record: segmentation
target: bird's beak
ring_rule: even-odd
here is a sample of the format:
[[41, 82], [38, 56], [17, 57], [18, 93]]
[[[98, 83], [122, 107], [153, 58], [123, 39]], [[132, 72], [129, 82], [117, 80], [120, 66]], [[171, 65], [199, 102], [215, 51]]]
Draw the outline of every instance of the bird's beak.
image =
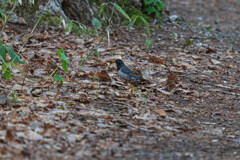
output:
[[116, 61], [114, 60], [110, 61], [113, 63], [116, 63]]

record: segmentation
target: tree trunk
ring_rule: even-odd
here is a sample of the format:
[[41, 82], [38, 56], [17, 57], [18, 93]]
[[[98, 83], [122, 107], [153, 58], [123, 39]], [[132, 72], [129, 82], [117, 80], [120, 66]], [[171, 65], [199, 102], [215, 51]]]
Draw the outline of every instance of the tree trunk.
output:
[[[10, 21], [15, 22], [19, 22], [19, 18], [23, 18], [27, 23], [27, 24], [31, 25], [35, 24], [37, 19], [41, 16], [42, 13], [44, 13], [44, 16], [56, 16], [60, 18], [63, 18], [65, 21], [74, 20], [78, 21], [83, 24], [87, 25], [91, 24], [91, 21], [95, 15], [97, 17], [98, 7], [101, 3], [108, 2], [114, 2], [120, 5], [124, 10], [124, 11], [128, 11], [128, 8], [131, 12], [133, 7], [137, 9], [137, 10], [141, 10], [142, 5], [142, 1], [138, 0], [117, 0], [113, 1], [107, 0], [48, 0], [43, 0], [35, 1], [34, 5], [30, 4], [29, 0], [22, 0], [22, 5], [18, 4], [10, 20]], [[44, 21], [51, 20], [55, 20], [50, 18], [48, 19], [44, 19]], [[46, 10], [44, 11], [45, 6], [46, 6]]]

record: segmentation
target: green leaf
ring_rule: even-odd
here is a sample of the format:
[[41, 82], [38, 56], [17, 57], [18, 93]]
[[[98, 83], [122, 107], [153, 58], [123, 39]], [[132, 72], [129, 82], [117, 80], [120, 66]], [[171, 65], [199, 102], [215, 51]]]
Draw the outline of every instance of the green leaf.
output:
[[142, 23], [144, 23], [148, 34], [150, 35], [151, 34], [150, 31], [148, 22], [141, 16], [138, 17], [144, 22]]
[[135, 22], [138, 18], [141, 19], [141, 20], [144, 24], [146, 28], [148, 34], [150, 35], [150, 31], [148, 22], [145, 20], [146, 19], [141, 16], [137, 16], [135, 15], [131, 18], [134, 18], [134, 22], [132, 23], [136, 23]]
[[11, 79], [11, 76], [12, 72], [8, 70], [6, 70], [4, 74], [4, 79], [9, 80]]
[[20, 73], [23, 74], [21, 70], [16, 64], [12, 63], [10, 64], [12, 65], [16, 68], [17, 68]]
[[1, 0], [1, 2], [4, 6], [7, 0]]
[[66, 32], [69, 33], [71, 32], [72, 28], [72, 21], [73, 23], [72, 19], [68, 24]]
[[54, 75], [53, 79], [54, 79], [55, 82], [59, 82], [58, 81], [60, 82], [60, 87], [62, 87], [63, 83], [62, 77], [59, 75]]
[[101, 23], [97, 18], [93, 18], [92, 21], [93, 28], [94, 27], [98, 29], [101, 29], [102, 28], [102, 24]]
[[3, 21], [3, 25], [4, 23], [5, 25], [7, 20], [5, 15], [1, 8], [0, 9], [0, 16]]
[[97, 51], [95, 51], [96, 56], [99, 57], [99, 52]]
[[152, 0], [144, 0], [144, 4], [147, 5], [154, 3], [154, 1]]
[[162, 11], [164, 9], [165, 5], [161, 0], [160, 2], [158, 2], [156, 6], [158, 11]]
[[53, 79], [54, 77], [54, 81], [63, 81], [61, 76], [59, 75], [54, 75]]
[[145, 10], [143, 11], [147, 12], [148, 15], [152, 14], [153, 12], [157, 12], [157, 10], [152, 6], [148, 7], [143, 9]]
[[11, 63], [4, 62], [2, 65], [2, 74], [4, 74], [6, 72], [7, 68], [11, 68]]
[[10, 93], [10, 95], [13, 99], [16, 104], [17, 102], [17, 96], [15, 92], [11, 92], [13, 93]]
[[193, 45], [193, 41], [189, 40], [187, 40], [185, 41], [186, 45]]
[[34, 4], [34, 0], [28, 0], [33, 4]]
[[106, 6], [110, 3], [102, 3], [99, 8], [99, 12], [98, 10], [99, 15], [101, 15], [105, 7]]
[[26, 63], [22, 62], [19, 56], [20, 55], [18, 55], [12, 51], [12, 49], [10, 47], [6, 46], [6, 50], [7, 50], [9, 55], [11, 58], [13, 62], [13, 63], [17, 64], [17, 63], [21, 64], [25, 64]]
[[[11, 4], [15, 3], [16, 0], [11, 0], [10, 2]], [[22, 1], [20, 0], [18, 0], [19, 4], [22, 5]]]
[[157, 19], [160, 15], [160, 13], [159, 12], [155, 12], [155, 16]]
[[0, 45], [0, 58], [4, 63], [6, 60], [6, 49], [4, 45]]
[[149, 48], [151, 43], [152, 43], [152, 40], [150, 40], [146, 39], [145, 43], [146, 47], [146, 50], [147, 52]]
[[133, 23], [129, 23], [128, 26], [128, 30], [131, 29], [134, 24]]
[[62, 48], [56, 52], [59, 56], [60, 61], [61, 59], [62, 65], [63, 70], [64, 68], [64, 71], [65, 75], [68, 71], [68, 66], [67, 68], [68, 61], [63, 50], [63, 48]]
[[131, 19], [128, 15], [121, 7], [116, 4], [112, 2], [110, 2], [119, 12], [131, 22]]

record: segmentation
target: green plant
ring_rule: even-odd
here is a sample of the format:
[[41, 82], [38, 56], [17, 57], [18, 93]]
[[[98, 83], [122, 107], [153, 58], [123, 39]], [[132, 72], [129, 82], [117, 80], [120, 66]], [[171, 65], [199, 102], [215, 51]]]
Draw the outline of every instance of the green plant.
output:
[[5, 25], [7, 21], [6, 16], [0, 7], [0, 13], [1, 23]]
[[[122, 15], [128, 20], [123, 22], [123, 23], [127, 23], [128, 25], [128, 29], [131, 29], [134, 24], [135, 24], [137, 20], [140, 20], [145, 26], [148, 34], [150, 35], [150, 31], [148, 22], [147, 21], [143, 16], [139, 15], [134, 15], [130, 17], [120, 6], [115, 3], [111, 2], [106, 2], [108, 3], [104, 3], [100, 5], [99, 10], [99, 14], [100, 16], [103, 12], [105, 7], [109, 5], [112, 5], [114, 10], [114, 7], [118, 12], [122, 14]], [[111, 16], [110, 19], [108, 20], [110, 23]], [[112, 16], [114, 11], [113, 9]]]
[[152, 40], [150, 40], [146, 39], [145, 44], [146, 50], [147, 52], [152, 42]]
[[165, 5], [164, 4], [161, 0], [144, 0], [144, 7], [143, 11], [147, 13], [149, 15], [155, 14], [155, 18], [159, 18], [161, 12], [164, 8]]
[[[139, 15], [133, 15], [130, 19], [130, 16], [118, 5], [112, 2], [108, 2], [106, 3], [102, 3], [99, 8], [99, 14], [100, 16], [103, 12], [105, 7], [109, 5], [113, 6], [112, 8], [112, 12], [111, 16], [108, 20], [109, 24], [107, 25], [110, 25], [111, 21], [111, 18], [115, 10], [113, 9], [115, 9], [124, 16], [127, 20], [128, 25], [128, 29], [130, 29], [135, 23], [137, 19], [139, 19], [145, 24], [147, 32], [150, 36], [150, 31], [148, 22], [145, 19], [145, 18]], [[102, 41], [105, 36], [107, 35], [108, 41], [109, 44], [110, 42], [110, 33], [112, 32], [110, 28], [111, 27], [108, 26], [105, 31], [105, 32], [99, 41], [98, 44], [93, 47], [87, 56], [82, 58], [80, 64], [81, 65], [83, 65], [88, 58], [92, 57], [92, 54], [95, 53], [97, 57], [99, 57], [99, 53], [97, 50], [97, 49], [99, 45]], [[93, 18], [92, 23], [92, 25], [98, 29], [102, 28], [102, 24], [97, 18]]]
[[[10, 71], [13, 65], [15, 67], [22, 73], [20, 69], [18, 68], [16, 64], [18, 63], [21, 64], [25, 64], [25, 63], [21, 61], [20, 57], [16, 53], [12, 51], [11, 47], [3, 45], [0, 41], [0, 58], [2, 62], [2, 74], [4, 75], [4, 79], [9, 80], [11, 79], [11, 76], [12, 72]], [[10, 58], [11, 58], [11, 62], [7, 62], [7, 52]]]
[[105, 36], [106, 36], [107, 32], [108, 31], [106, 31], [101, 38], [98, 43], [98, 44], [93, 47], [87, 56], [82, 58], [80, 64], [81, 65], [83, 65], [87, 59], [91, 57], [94, 52], [98, 57], [99, 55], [99, 51], [98, 53], [97, 48], [102, 41]]
[[[57, 70], [60, 66], [61, 65], [64, 70], [64, 74], [66, 74], [68, 71], [68, 66], [67, 68], [68, 61], [63, 50], [63, 48], [62, 48], [56, 52], [59, 56], [59, 58], [61, 62], [51, 74], [47, 79], [48, 80], [51, 76], [52, 78], [52, 76]], [[62, 76], [58, 75], [54, 75], [53, 79], [55, 81], [53, 82], [58, 82], [60, 83], [60, 87], [62, 87], [63, 83]]]
[[[3, 25], [4, 25], [6, 24], [9, 17], [5, 15], [7, 14], [3, 13], [6, 12], [7, 6], [7, 5], [9, 1], [5, 0], [0, 0], [0, 19]], [[17, 1], [18, 2], [19, 2], [21, 6], [22, 2], [22, 0], [10, 0], [10, 5], [14, 5], [13, 6], [11, 10], [12, 11], [15, 9]], [[34, 0], [30, 0], [28, 1], [32, 4], [34, 4]]]
[[93, 18], [92, 23], [93, 27], [98, 28], [96, 29], [101, 29], [102, 28], [102, 24], [101, 23], [97, 18]]
[[192, 45], [193, 45], [193, 41], [189, 40], [185, 40], [185, 44], [189, 46]]
[[78, 35], [91, 36], [96, 36], [98, 35], [98, 31], [95, 29], [85, 26], [85, 25], [73, 20], [72, 21], [72, 26], [70, 25], [67, 26], [71, 26], [71, 30], [68, 32], [72, 31], [74, 34]]
[[15, 92], [11, 92], [10, 95], [13, 99], [15, 104], [16, 102], [17, 104], [17, 96]]

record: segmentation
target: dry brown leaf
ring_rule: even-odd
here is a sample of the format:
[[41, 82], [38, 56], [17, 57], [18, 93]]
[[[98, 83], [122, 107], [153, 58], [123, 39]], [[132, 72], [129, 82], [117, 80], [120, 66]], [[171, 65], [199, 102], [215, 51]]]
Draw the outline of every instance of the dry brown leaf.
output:
[[201, 60], [202, 58], [200, 56], [196, 55], [191, 55], [194, 60]]
[[97, 78], [98, 76], [99, 81], [103, 81], [107, 82], [111, 81], [111, 79], [107, 72], [105, 70], [101, 70], [103, 71], [97, 73]]
[[212, 53], [216, 53], [216, 51], [208, 47], [206, 50], [207, 55], [208, 54]]
[[92, 67], [96, 67], [101, 66], [102, 67], [107, 66], [107, 63], [101, 62], [103, 63], [97, 63], [92, 65]]
[[184, 62], [183, 63], [182, 61], [181, 66], [188, 69], [195, 69], [195, 67], [194, 66]]
[[5, 136], [6, 140], [11, 141], [15, 141], [15, 137], [12, 132], [13, 131], [11, 131], [8, 129], [7, 128], [6, 135]]
[[156, 109], [154, 110], [160, 117], [165, 118], [166, 118], [166, 114], [167, 115], [164, 109]]
[[217, 60], [213, 59], [209, 60], [215, 65], [221, 64], [221, 62]]
[[167, 76], [167, 81], [165, 85], [166, 86], [166, 90], [169, 91], [171, 91], [174, 87], [175, 89], [177, 82], [178, 84], [178, 79], [176, 75], [177, 74], [171, 73]]
[[165, 60], [164, 62], [162, 59], [161, 59], [157, 57], [151, 56], [149, 58], [149, 62], [154, 63], [161, 64], [166, 66]]

